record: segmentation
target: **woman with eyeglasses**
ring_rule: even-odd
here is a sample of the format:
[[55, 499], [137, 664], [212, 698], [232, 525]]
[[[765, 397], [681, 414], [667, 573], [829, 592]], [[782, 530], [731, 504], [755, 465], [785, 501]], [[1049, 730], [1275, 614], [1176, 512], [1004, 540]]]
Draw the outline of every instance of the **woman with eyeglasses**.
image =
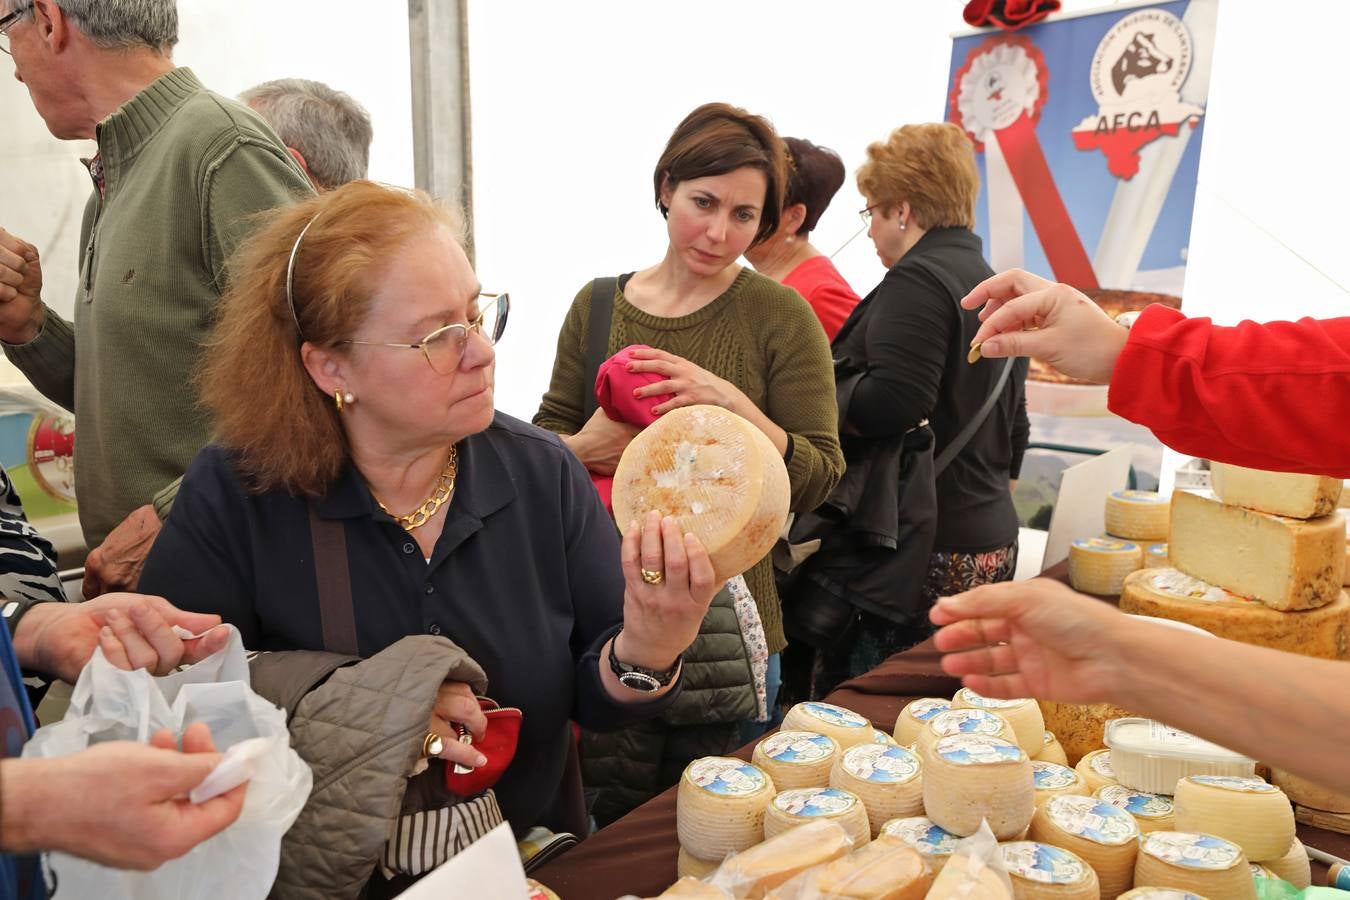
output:
[[[283, 210], [240, 249], [200, 377], [202, 400], [214, 417], [218, 442], [195, 459], [142, 575], [141, 590], [173, 598], [187, 610], [215, 612], [240, 629], [247, 648], [262, 651], [337, 651], [368, 659], [413, 634], [447, 637], [484, 670], [489, 697], [523, 712], [516, 756], [493, 790], [501, 812], [519, 834], [538, 824], [560, 829], [572, 719], [592, 728], [615, 728], [648, 719], [669, 706], [679, 691], [681, 654], [694, 638], [716, 588], [707, 554], [696, 539], [655, 516], [618, 536], [582, 466], [555, 435], [493, 410], [494, 344], [506, 325], [508, 296], [484, 293], [465, 254], [455, 217], [426, 196], [359, 181]], [[421, 753], [444, 764], [473, 770], [488, 761], [477, 748], [488, 722], [468, 683], [441, 685], [432, 715], [396, 748], [413, 760]], [[409, 670], [409, 690], [426, 688]]]

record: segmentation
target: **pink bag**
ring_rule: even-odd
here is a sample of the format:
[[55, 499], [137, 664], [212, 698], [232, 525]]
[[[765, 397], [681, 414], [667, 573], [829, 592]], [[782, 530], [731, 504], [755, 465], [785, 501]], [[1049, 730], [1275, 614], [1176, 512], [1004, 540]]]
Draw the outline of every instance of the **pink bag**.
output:
[[[645, 427], [655, 421], [656, 417], [651, 412], [651, 408], [672, 398], [669, 394], [640, 399], [633, 397], [633, 391], [639, 387], [664, 380], [665, 376], [655, 373], [636, 373], [628, 371], [628, 364], [634, 361], [632, 351], [636, 349], [651, 349], [646, 345], [637, 344], [625, 347], [603, 362], [599, 367], [594, 388], [599, 407], [610, 419], [639, 427]], [[592, 479], [607, 509], [612, 512], [612, 477], [592, 474]]]

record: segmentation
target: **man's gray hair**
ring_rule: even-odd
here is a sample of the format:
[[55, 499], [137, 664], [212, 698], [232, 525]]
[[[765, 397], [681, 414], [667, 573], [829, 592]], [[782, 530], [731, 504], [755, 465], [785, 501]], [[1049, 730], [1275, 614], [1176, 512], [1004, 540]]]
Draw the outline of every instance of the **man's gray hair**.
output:
[[321, 188], [332, 189], [350, 181], [367, 177], [369, 149], [373, 134], [370, 117], [366, 110], [350, 96], [317, 81], [290, 78], [266, 82], [243, 92], [239, 98], [255, 109], [273, 128], [286, 146], [293, 148], [303, 156], [311, 175]]
[[57, 5], [95, 45], [107, 49], [121, 49], [143, 46], [167, 55], [178, 41], [179, 20], [175, 0], [56, 0]]

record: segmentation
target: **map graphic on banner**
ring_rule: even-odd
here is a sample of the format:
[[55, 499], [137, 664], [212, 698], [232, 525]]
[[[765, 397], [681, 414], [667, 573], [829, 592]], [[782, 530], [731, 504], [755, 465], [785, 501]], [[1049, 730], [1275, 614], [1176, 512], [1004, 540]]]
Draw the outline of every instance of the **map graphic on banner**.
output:
[[[1111, 315], [1119, 316], [1158, 302], [1180, 308], [1205, 118], [1218, 0], [1179, 0], [1151, 5], [1124, 4], [1094, 12], [1054, 17], [1017, 32], [983, 31], [954, 36], [945, 117], [963, 128], [975, 142], [981, 179], [976, 228], [995, 271], [1016, 267], [1080, 287]], [[1035, 362], [1026, 388], [1034, 441], [1104, 449], [1131, 443], [1143, 487], [1156, 480], [1162, 450], [1149, 433], [1106, 413], [1106, 388], [1079, 383]]]

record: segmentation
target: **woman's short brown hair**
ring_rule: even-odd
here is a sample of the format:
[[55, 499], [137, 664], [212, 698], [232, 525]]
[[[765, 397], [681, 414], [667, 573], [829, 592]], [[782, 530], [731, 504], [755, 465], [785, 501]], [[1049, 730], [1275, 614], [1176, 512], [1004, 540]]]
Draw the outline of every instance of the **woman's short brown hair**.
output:
[[845, 179], [845, 167], [837, 153], [801, 138], [784, 137], [783, 141], [789, 154], [789, 169], [783, 207], [801, 203], [807, 212], [796, 234], [804, 236], [812, 231]]
[[786, 150], [771, 123], [766, 119], [725, 103], [709, 103], [696, 108], [674, 130], [657, 164], [654, 174], [655, 204], [665, 217], [669, 209], [662, 201], [663, 186], [673, 189], [682, 181], [725, 174], [746, 167], [764, 171], [767, 184], [765, 200], [758, 228], [752, 246], [761, 242], [778, 230], [786, 181]]
[[[353, 181], [333, 191], [279, 210], [236, 251], [229, 261], [229, 281], [198, 377], [202, 403], [214, 415], [216, 441], [235, 452], [250, 490], [261, 492], [282, 488], [299, 495], [322, 496], [334, 484], [348, 460], [349, 450], [333, 399], [319, 391], [303, 364], [300, 349], [304, 340], [323, 348], [352, 337], [369, 312], [372, 296], [388, 259], [411, 240], [443, 226], [463, 242], [459, 218], [425, 194], [378, 185], [368, 181]], [[288, 264], [299, 234], [308, 225], [295, 260], [293, 279], [294, 316], [287, 299], [286, 282]]]
[[868, 158], [857, 173], [857, 186], [870, 203], [891, 206], [907, 201], [917, 224], [922, 228], [955, 227], [974, 228], [975, 206], [980, 184], [972, 143], [963, 130], [953, 123], [927, 123], [902, 126], [892, 132], [886, 141], [873, 143], [866, 148]]

